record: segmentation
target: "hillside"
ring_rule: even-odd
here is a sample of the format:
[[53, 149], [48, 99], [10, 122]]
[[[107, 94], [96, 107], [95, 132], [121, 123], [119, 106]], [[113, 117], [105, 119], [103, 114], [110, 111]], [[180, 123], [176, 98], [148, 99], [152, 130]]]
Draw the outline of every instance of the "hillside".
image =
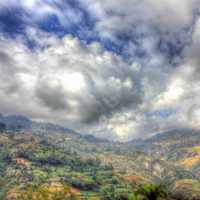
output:
[[[45, 140], [39, 136], [29, 133], [0, 133], [0, 165], [1, 179], [0, 178], [1, 191], [0, 189], [1, 199], [13, 200], [30, 199], [77, 199], [85, 197], [87, 199], [114, 199], [108, 196], [117, 193], [119, 199], [121, 195], [128, 199], [128, 195], [136, 191], [139, 185], [149, 182], [147, 179], [139, 174], [135, 174], [131, 171], [128, 173], [124, 171], [121, 171], [117, 168], [118, 164], [114, 161], [122, 162], [125, 158], [114, 155], [110, 152], [97, 152], [88, 156], [88, 148], [81, 155], [73, 150], [66, 149], [62, 142], [62, 147], [58, 147], [59, 141], [51, 140]], [[72, 140], [66, 139], [65, 146], [72, 145]], [[105, 158], [108, 158], [108, 155], [112, 157], [112, 162], [107, 162]], [[90, 147], [89, 142], [87, 147]]]
[[179, 165], [191, 170], [198, 166], [199, 162], [200, 138], [200, 131], [188, 129], [185, 129], [181, 130], [175, 130], [161, 134], [159, 134], [149, 139], [141, 141], [134, 145], [137, 149], [139, 149], [144, 152], [155, 155], [159, 158], [161, 158], [169, 162], [175, 162]]
[[[61, 200], [64, 199], [101, 199], [110, 200], [114, 199], [121, 200], [142, 199], [141, 190], [149, 191], [150, 193], [155, 190], [162, 190], [165, 195], [162, 199], [185, 199], [191, 200], [200, 198], [199, 166], [199, 133], [186, 131], [170, 132], [163, 135], [158, 135], [147, 140], [140, 140], [127, 143], [116, 143], [96, 138], [89, 135], [82, 135], [72, 130], [52, 124], [47, 124], [37, 123], [23, 117], [11, 116], [5, 118], [1, 116], [0, 147], [0, 171], [1, 175], [0, 182], [1, 187], [0, 192], [0, 199], [12, 200], [53, 199]], [[28, 121], [30, 126], [26, 126]]]
[[[159, 134], [153, 137], [146, 140], [142, 140], [136, 143], [131, 143], [131, 145], [135, 147], [135, 149], [139, 150], [148, 154], [149, 155], [153, 155], [159, 159], [164, 161], [175, 166], [191, 172], [198, 181], [200, 177], [200, 131], [196, 130], [188, 129], [183, 129], [181, 130], [173, 130], [165, 133]], [[193, 194], [199, 193], [199, 189], [200, 187], [199, 182], [189, 179], [184, 180], [176, 180], [174, 184], [174, 189], [182, 191], [186, 199]]]

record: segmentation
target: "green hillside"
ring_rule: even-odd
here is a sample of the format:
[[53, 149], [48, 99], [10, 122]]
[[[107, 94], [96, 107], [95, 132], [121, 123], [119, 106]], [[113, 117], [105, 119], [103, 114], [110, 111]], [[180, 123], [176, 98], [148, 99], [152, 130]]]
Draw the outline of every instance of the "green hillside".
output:
[[32, 133], [12, 132], [0, 132], [0, 171], [1, 175], [0, 182], [0, 199], [4, 200], [39, 200], [86, 199], [95, 199], [110, 200], [115, 199], [119, 200], [156, 199], [179, 199], [182, 194], [181, 191], [185, 190], [187, 199], [193, 199], [200, 196], [198, 188], [200, 184], [198, 177], [190, 170], [181, 165], [171, 163], [165, 159], [146, 154], [129, 147], [127, 143], [114, 143], [101, 140], [69, 133], [56, 133], [54, 134], [46, 132], [40, 133]]

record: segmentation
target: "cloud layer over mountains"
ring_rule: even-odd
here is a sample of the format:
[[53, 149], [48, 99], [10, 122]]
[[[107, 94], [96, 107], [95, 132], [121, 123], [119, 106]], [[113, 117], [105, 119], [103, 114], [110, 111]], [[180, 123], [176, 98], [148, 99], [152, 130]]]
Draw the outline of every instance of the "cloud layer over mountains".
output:
[[199, 55], [200, 45], [200, 21], [199, 17], [200, 7], [200, 0], [169, 0], [164, 2], [157, 0], [79, 0], [75, 1], [53, 0], [38, 0], [18, 1], [12, 0], [6, 1], [2, 0], [0, 6], [0, 112], [23, 114], [37, 120], [56, 122], [81, 131], [116, 140], [126, 140], [138, 137], [146, 137], [158, 132], [184, 127], [199, 128], [200, 122], [200, 59]]

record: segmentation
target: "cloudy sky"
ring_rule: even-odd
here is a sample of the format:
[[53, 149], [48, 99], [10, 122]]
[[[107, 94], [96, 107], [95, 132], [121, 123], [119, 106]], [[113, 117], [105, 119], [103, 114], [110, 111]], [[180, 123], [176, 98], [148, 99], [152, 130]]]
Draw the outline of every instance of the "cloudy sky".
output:
[[0, 112], [10, 114], [20, 114], [25, 115], [35, 120], [58, 123], [82, 132], [92, 133], [100, 137], [104, 137], [116, 140], [126, 140], [141, 137], [147, 137], [153, 134], [177, 128], [200, 128], [200, 0], [140, 0], [8, 0], [0, 0]]

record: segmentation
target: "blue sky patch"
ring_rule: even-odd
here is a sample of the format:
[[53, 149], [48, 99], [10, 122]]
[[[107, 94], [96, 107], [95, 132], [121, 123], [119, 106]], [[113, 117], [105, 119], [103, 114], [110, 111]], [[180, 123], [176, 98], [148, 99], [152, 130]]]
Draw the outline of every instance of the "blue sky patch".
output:
[[163, 110], [159, 110], [146, 113], [146, 116], [151, 118], [152, 117], [167, 118], [168, 118], [176, 113], [174, 110], [170, 109], [165, 109]]

